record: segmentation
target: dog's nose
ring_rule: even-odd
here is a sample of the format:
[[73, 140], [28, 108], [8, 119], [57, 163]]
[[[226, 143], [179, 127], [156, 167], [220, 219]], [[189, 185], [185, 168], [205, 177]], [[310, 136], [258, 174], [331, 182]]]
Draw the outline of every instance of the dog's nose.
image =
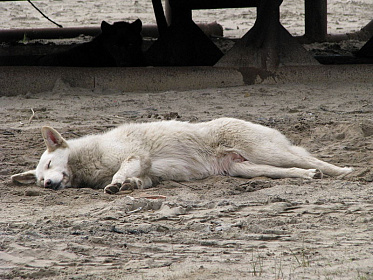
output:
[[52, 188], [53, 183], [52, 180], [48, 179], [46, 181], [45, 179], [44, 186], [46, 188]]
[[56, 190], [60, 187], [60, 183], [56, 182], [54, 182], [50, 179], [46, 179], [48, 180], [45, 180], [44, 185], [45, 188]]
[[58, 182], [54, 181], [51, 179], [47, 179], [46, 181], [45, 179], [44, 186], [46, 188], [56, 190], [60, 189], [61, 187], [62, 182]]

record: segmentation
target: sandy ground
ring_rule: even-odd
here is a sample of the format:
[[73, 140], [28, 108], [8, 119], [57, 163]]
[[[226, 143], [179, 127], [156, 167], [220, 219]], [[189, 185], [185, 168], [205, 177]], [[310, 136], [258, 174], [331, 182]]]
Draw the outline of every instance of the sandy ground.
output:
[[[59, 81], [53, 91], [14, 97], [1, 97], [0, 118], [1, 122], [0, 187], [0, 279], [36, 279], [373, 279], [373, 153], [373, 106], [372, 101], [373, 83], [318, 84], [256, 85], [224, 89], [209, 89], [179, 92], [173, 91], [158, 93], [125, 93], [107, 90], [93, 92], [89, 89], [73, 88]], [[265, 178], [244, 179], [218, 176], [195, 182], [163, 182], [157, 187], [143, 191], [110, 196], [100, 190], [84, 189], [48, 190], [32, 186], [15, 186], [9, 179], [11, 174], [34, 168], [45, 146], [40, 135], [41, 125], [51, 125], [59, 129], [68, 139], [109, 129], [122, 123], [151, 121], [176, 117], [184, 121], [204, 121], [222, 116], [237, 117], [279, 129], [295, 143], [303, 146], [323, 160], [342, 166], [352, 166], [357, 170], [345, 178], [327, 178], [316, 180], [290, 179], [273, 180]], [[152, 199], [143, 198], [150, 195], [161, 196], [166, 198]], [[35, 113], [30, 123], [31, 107]]]

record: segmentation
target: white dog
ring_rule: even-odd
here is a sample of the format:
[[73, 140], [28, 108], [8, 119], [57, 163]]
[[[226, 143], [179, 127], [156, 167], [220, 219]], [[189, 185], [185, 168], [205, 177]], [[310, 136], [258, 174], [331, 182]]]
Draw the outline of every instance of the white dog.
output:
[[186, 181], [205, 178], [211, 175], [225, 175], [249, 178], [260, 176], [275, 178], [297, 177], [310, 179], [324, 174], [335, 176], [350, 173], [352, 168], [342, 168], [322, 161], [312, 156], [303, 148], [291, 145], [284, 135], [274, 129], [233, 118], [221, 118], [207, 122], [194, 124], [185, 122], [169, 121], [136, 124], [125, 124], [104, 134], [88, 136], [67, 141], [55, 130], [49, 127], [42, 127], [42, 133], [47, 149], [41, 157], [37, 169], [11, 176], [13, 181], [23, 183], [32, 183], [37, 181], [38, 185], [53, 189], [61, 189], [67, 187], [83, 187], [104, 188], [105, 193], [115, 193], [126, 188], [148, 188], [159, 180], [165, 180]]

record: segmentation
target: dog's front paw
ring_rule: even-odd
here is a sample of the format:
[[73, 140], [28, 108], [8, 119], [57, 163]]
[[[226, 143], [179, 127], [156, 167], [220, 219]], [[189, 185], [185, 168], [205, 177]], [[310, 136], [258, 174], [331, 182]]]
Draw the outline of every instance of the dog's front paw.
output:
[[322, 179], [324, 176], [323, 172], [319, 169], [316, 169], [313, 176], [313, 179]]
[[104, 192], [108, 194], [114, 194], [120, 191], [121, 185], [120, 183], [114, 183], [116, 184], [111, 184], [107, 185], [104, 189]]
[[141, 189], [143, 188], [143, 183], [141, 179], [137, 178], [127, 178], [122, 184], [120, 188], [120, 191], [128, 190]]
[[324, 175], [322, 171], [319, 169], [307, 169], [306, 171], [305, 169], [305, 174], [304, 178], [309, 179], [322, 179]]

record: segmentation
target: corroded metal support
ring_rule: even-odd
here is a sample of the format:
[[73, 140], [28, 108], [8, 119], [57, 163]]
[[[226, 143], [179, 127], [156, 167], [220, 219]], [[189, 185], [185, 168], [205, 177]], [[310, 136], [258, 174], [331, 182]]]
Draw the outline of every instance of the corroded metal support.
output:
[[192, 20], [192, 10], [182, 5], [177, 0], [167, 1], [166, 5], [169, 5], [167, 16], [165, 18], [161, 0], [152, 0], [156, 19], [160, 36], [157, 41], [153, 43], [145, 53], [146, 60], [149, 65], [158, 66], [212, 66], [221, 58], [223, 54], [220, 50], [201, 30]]
[[373, 58], [373, 38], [372, 36], [365, 45], [358, 51], [356, 55], [359, 57], [368, 57]]
[[[218, 67], [249, 67], [258, 68], [271, 71], [282, 65], [313, 65], [318, 63], [286, 30], [280, 23], [279, 18], [279, 10], [282, 0], [180, 0], [166, 0], [166, 17], [170, 30], [181, 32], [185, 31], [192, 21], [192, 10], [197, 9], [227, 8], [240, 7], [258, 7], [257, 14], [257, 19], [252, 29], [241, 39], [236, 43], [234, 47], [214, 65]], [[195, 28], [190, 34], [197, 34]], [[198, 47], [197, 41], [194, 47]], [[189, 35], [191, 39], [195, 36]], [[205, 40], [203, 44], [208, 45]], [[169, 40], [176, 40], [170, 37]], [[316, 0], [319, 1], [327, 1], [325, 0]], [[201, 43], [201, 51], [203, 47]]]
[[280, 66], [285, 65], [317, 65], [318, 63], [297, 41], [281, 24], [279, 20], [279, 10], [282, 0], [262, 0], [259, 5], [257, 19], [252, 29], [241, 38], [226, 55], [221, 58], [215, 66], [220, 67], [232, 67], [243, 68], [241, 67], [257, 68], [269, 71], [273, 71]]

